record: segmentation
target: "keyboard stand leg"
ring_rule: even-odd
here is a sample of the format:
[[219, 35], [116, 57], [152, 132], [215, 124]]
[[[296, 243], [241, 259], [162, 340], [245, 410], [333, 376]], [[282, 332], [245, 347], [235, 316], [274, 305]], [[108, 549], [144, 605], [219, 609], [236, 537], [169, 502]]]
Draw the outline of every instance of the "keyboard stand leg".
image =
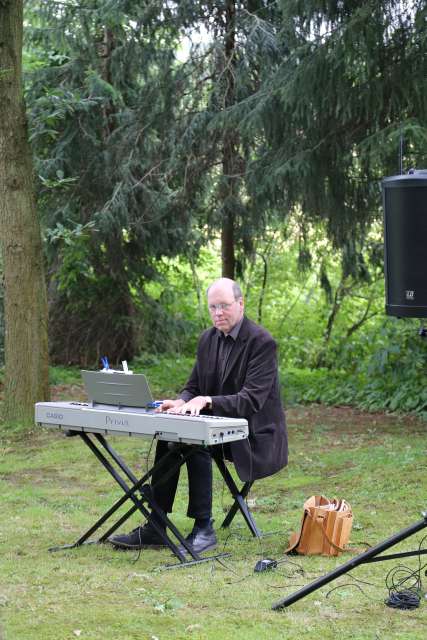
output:
[[[163, 512], [159, 507], [152, 496], [152, 490], [150, 484], [144, 484], [139, 487], [139, 480], [137, 484], [142, 497], [142, 500], [137, 500], [140, 509], [146, 519], [147, 519], [164, 542], [178, 558], [182, 562], [188, 562], [185, 554], [167, 534], [167, 529], [174, 535], [178, 542], [194, 560], [200, 561], [200, 556], [193, 551], [186, 540], [174, 524]], [[105, 542], [138, 508], [135, 504], [107, 531], [100, 537], [99, 542]], [[151, 512], [146, 508], [143, 503], [145, 501], [150, 506]], [[164, 527], [158, 525], [159, 520], [163, 523]], [[135, 486], [129, 491], [134, 491], [138, 490]], [[153, 512], [157, 518], [151, 517]]]
[[[82, 439], [99, 461], [120, 486], [125, 494], [108, 510], [72, 545], [66, 545], [66, 548], [71, 548], [79, 546], [87, 542], [88, 538], [96, 531], [130, 498], [135, 504], [116, 524], [112, 529], [112, 532], [133, 514], [138, 508], [144, 516], [146, 510], [143, 506], [141, 501], [133, 494], [149, 480], [150, 472], [146, 474], [138, 481], [128, 468], [127, 476], [136, 481], [131, 488], [126, 483], [92, 440], [87, 433], [78, 433]], [[103, 444], [104, 438], [99, 436], [98, 440]], [[55, 551], [63, 547], [56, 547], [49, 550]], [[111, 447], [108, 453], [111, 455]]]
[[[90, 543], [88, 539], [129, 499], [135, 504], [123, 515], [101, 536], [97, 542], [104, 542], [138, 509], [150, 523], [162, 539], [182, 564], [196, 563], [204, 561], [212, 558], [202, 558], [192, 550], [188, 543], [173, 523], [158, 507], [152, 495], [151, 487], [148, 482], [154, 471], [164, 466], [166, 469], [163, 478], [175, 472], [177, 463], [168, 468], [169, 455], [165, 456], [142, 477], [139, 481], [122, 459], [109, 444], [101, 434], [92, 434], [104, 448], [133, 484], [130, 488], [87, 433], [81, 432], [79, 435], [108, 472], [116, 481], [124, 491], [124, 495], [91, 526], [75, 543], [49, 549], [51, 551], [69, 548], [73, 548]], [[182, 456], [178, 464], [180, 467], [195, 450], [189, 448]], [[170, 531], [178, 541], [180, 548], [176, 543], [167, 536], [166, 530]], [[192, 559], [190, 562], [180, 547], [185, 549]], [[163, 521], [164, 529], [157, 524], [158, 520]], [[152, 511], [157, 516], [157, 522], [151, 515]], [[136, 496], [136, 492], [141, 493], [141, 499]], [[151, 512], [146, 508], [145, 503], [150, 507]]]
[[130, 481], [134, 484], [139, 480], [137, 478], [119, 455], [102, 435], [97, 433], [93, 435], [104, 448], [122, 471], [123, 471]]
[[231, 523], [238, 510], [242, 513], [248, 527], [254, 537], [261, 538], [262, 534], [258, 528], [252, 515], [246, 503], [245, 499], [248, 494], [253, 482], [245, 482], [240, 492], [222, 457], [213, 451], [212, 456], [234, 500], [234, 502], [230, 509], [221, 526], [224, 528], [228, 527]]
[[[239, 504], [235, 501], [231, 507], [223, 522], [221, 526], [224, 528], [226, 528], [230, 525], [236, 514], [239, 509]], [[239, 499], [240, 497], [245, 500], [254, 482], [245, 482], [240, 492]]]

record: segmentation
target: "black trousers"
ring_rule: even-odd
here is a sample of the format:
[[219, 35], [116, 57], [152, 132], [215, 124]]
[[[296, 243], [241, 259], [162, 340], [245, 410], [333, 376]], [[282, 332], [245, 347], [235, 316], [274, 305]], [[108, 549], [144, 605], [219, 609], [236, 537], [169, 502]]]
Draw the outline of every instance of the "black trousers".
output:
[[[210, 453], [206, 450], [198, 449], [186, 461], [189, 489], [187, 517], [201, 519], [210, 518], [212, 514], [212, 461]], [[173, 505], [178, 484], [181, 467], [177, 467], [177, 471], [164, 481], [162, 472], [153, 473], [152, 483], [153, 496], [159, 507], [166, 513], [172, 512]], [[179, 461], [182, 449], [175, 447], [174, 443], [163, 441], [157, 441], [155, 459], [155, 464], [167, 453], [171, 453], [171, 465]]]

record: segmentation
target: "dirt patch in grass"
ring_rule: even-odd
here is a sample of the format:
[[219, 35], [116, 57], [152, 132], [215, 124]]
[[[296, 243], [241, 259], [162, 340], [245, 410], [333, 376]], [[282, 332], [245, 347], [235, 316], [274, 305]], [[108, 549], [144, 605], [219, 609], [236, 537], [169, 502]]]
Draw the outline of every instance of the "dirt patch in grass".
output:
[[388, 414], [379, 412], [370, 413], [348, 406], [329, 406], [313, 404], [313, 405], [291, 407], [286, 413], [289, 430], [289, 438], [291, 445], [297, 441], [309, 443], [305, 446], [320, 446], [321, 450], [325, 452], [333, 446], [334, 450], [382, 445], [387, 437], [404, 436], [409, 438], [427, 434], [427, 423], [420, 418], [412, 415]]
[[[75, 477], [74, 478], [64, 477], [59, 468], [49, 468], [43, 467], [43, 469], [29, 469], [24, 471], [12, 472], [7, 472], [3, 474], [3, 479], [9, 483], [13, 484], [16, 486], [24, 486], [28, 484], [37, 485], [44, 485], [54, 482], [56, 487], [57, 485], [69, 486], [71, 480], [74, 483], [79, 481], [79, 478]], [[83, 480], [81, 483], [84, 486]]]
[[316, 425], [320, 425], [324, 423], [337, 426], [365, 431], [369, 427], [384, 427], [406, 426], [421, 433], [427, 431], [427, 424], [424, 420], [413, 415], [391, 414], [380, 412], [367, 412], [348, 406], [327, 406], [318, 404], [304, 405], [295, 406], [287, 410], [287, 414], [289, 422], [295, 424], [305, 424], [310, 423]]
[[427, 432], [427, 422], [413, 415], [391, 414], [380, 412], [373, 413], [367, 412], [348, 406], [329, 406], [314, 404], [311, 405], [293, 407], [286, 411], [289, 426], [310, 425], [317, 428], [327, 425], [329, 429], [339, 432], [364, 433], [374, 430], [385, 432], [398, 428], [405, 429], [415, 434], [422, 434]]

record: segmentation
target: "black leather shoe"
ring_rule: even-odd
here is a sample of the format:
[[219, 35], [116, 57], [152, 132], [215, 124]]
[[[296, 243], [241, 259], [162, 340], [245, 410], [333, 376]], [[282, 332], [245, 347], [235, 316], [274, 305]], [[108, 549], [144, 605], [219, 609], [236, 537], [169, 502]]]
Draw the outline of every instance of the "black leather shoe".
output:
[[[194, 552], [198, 554], [216, 547], [217, 541], [216, 535], [212, 523], [206, 527], [199, 527], [195, 525], [191, 533], [186, 538], [186, 540]], [[185, 553], [186, 551], [185, 547], [180, 547], [180, 550]]]
[[163, 540], [148, 521], [144, 526], [137, 527], [128, 534], [117, 535], [108, 538], [108, 540], [116, 549], [133, 550], [138, 550], [146, 547], [153, 548], [160, 548], [166, 546]]

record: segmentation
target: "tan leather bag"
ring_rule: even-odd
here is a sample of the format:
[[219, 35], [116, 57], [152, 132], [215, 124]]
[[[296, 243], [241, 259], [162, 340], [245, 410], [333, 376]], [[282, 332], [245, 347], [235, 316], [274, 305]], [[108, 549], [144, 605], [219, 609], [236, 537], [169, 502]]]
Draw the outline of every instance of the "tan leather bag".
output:
[[291, 535], [286, 553], [293, 552], [306, 555], [314, 555], [318, 554], [336, 556], [343, 552], [345, 546], [349, 541], [353, 518], [351, 507], [345, 500], [330, 500], [323, 496], [311, 496], [304, 504], [304, 511], [300, 531]]

